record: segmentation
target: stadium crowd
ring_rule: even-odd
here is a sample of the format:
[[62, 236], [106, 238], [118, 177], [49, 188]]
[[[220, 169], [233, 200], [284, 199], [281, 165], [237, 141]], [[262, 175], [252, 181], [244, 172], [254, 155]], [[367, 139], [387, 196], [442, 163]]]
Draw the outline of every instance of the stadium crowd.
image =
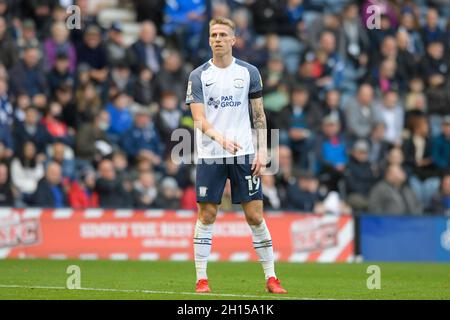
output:
[[[177, 164], [169, 157], [176, 142], [169, 139], [176, 127], [192, 131], [193, 121], [184, 101], [189, 71], [210, 58], [208, 42], [208, 22], [211, 17], [225, 16], [235, 20], [237, 37], [233, 55], [259, 67], [264, 85], [264, 101], [269, 129], [280, 129], [279, 170], [277, 174], [262, 176], [265, 210], [326, 211], [404, 214], [443, 214], [450, 211], [450, 7], [446, 0], [367, 0], [363, 1], [299, 0], [212, 0], [146, 0], [126, 1], [134, 5], [140, 26], [139, 39], [127, 46], [120, 21], [103, 27], [85, 0], [74, 1], [81, 9], [81, 29], [67, 29], [65, 6], [73, 1], [43, 0], [0, 0], [0, 205], [20, 207], [34, 206], [55, 208], [71, 207], [195, 209], [195, 166], [189, 163]], [[374, 3], [380, 10], [379, 28], [370, 29], [365, 26], [373, 20], [367, 8]], [[234, 209], [228, 184], [221, 204], [223, 210]]]

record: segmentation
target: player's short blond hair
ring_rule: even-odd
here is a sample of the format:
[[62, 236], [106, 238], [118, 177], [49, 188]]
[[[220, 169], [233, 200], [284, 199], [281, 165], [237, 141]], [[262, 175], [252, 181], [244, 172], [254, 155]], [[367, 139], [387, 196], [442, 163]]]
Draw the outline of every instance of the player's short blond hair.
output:
[[214, 25], [220, 24], [221, 25], [225, 25], [231, 28], [234, 34], [235, 30], [235, 23], [230, 19], [222, 17], [218, 17], [220, 18], [214, 18], [210, 20], [209, 24], [209, 28], [210, 28]]

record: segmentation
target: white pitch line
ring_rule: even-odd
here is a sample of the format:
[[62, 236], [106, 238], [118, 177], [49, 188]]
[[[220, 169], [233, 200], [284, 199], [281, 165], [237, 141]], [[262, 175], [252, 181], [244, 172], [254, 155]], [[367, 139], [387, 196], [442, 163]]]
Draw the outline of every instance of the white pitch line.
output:
[[121, 289], [99, 288], [91, 288], [69, 289], [65, 287], [55, 286], [34, 286], [12, 285], [8, 285], [0, 284], [0, 288], [8, 288], [31, 289], [38, 289], [59, 290], [78, 291], [76, 290], [93, 291], [110, 292], [133, 293], [156, 294], [178, 295], [201, 296], [231, 297], [240, 298], [258, 298], [256, 299], [266, 298], [274, 300], [334, 300], [332, 299], [322, 299], [299, 297], [285, 297], [278, 295], [265, 295], [261, 296], [255, 295], [224, 294], [212, 293], [203, 293], [185, 292], [163, 291], [148, 290], [130, 289]]

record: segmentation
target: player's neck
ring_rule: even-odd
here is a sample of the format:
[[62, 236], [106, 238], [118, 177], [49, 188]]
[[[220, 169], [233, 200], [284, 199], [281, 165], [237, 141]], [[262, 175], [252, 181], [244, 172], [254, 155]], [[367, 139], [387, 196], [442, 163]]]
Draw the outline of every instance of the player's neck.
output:
[[230, 53], [229, 55], [219, 56], [214, 56], [213, 54], [212, 62], [214, 65], [215, 66], [219, 68], [226, 68], [231, 65], [231, 64], [233, 61], [233, 57]]

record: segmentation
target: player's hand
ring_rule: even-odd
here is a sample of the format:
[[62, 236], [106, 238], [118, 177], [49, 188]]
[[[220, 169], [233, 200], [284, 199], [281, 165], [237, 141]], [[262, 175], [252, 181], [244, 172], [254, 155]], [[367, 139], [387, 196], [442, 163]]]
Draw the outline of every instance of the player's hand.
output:
[[261, 153], [258, 153], [253, 160], [251, 169], [252, 171], [252, 175], [255, 176], [260, 176], [262, 172], [266, 165], [266, 158], [265, 154]]
[[222, 147], [229, 152], [233, 154], [236, 154], [238, 150], [242, 149], [242, 147], [236, 142], [231, 140], [225, 139], [224, 139], [222, 143]]

